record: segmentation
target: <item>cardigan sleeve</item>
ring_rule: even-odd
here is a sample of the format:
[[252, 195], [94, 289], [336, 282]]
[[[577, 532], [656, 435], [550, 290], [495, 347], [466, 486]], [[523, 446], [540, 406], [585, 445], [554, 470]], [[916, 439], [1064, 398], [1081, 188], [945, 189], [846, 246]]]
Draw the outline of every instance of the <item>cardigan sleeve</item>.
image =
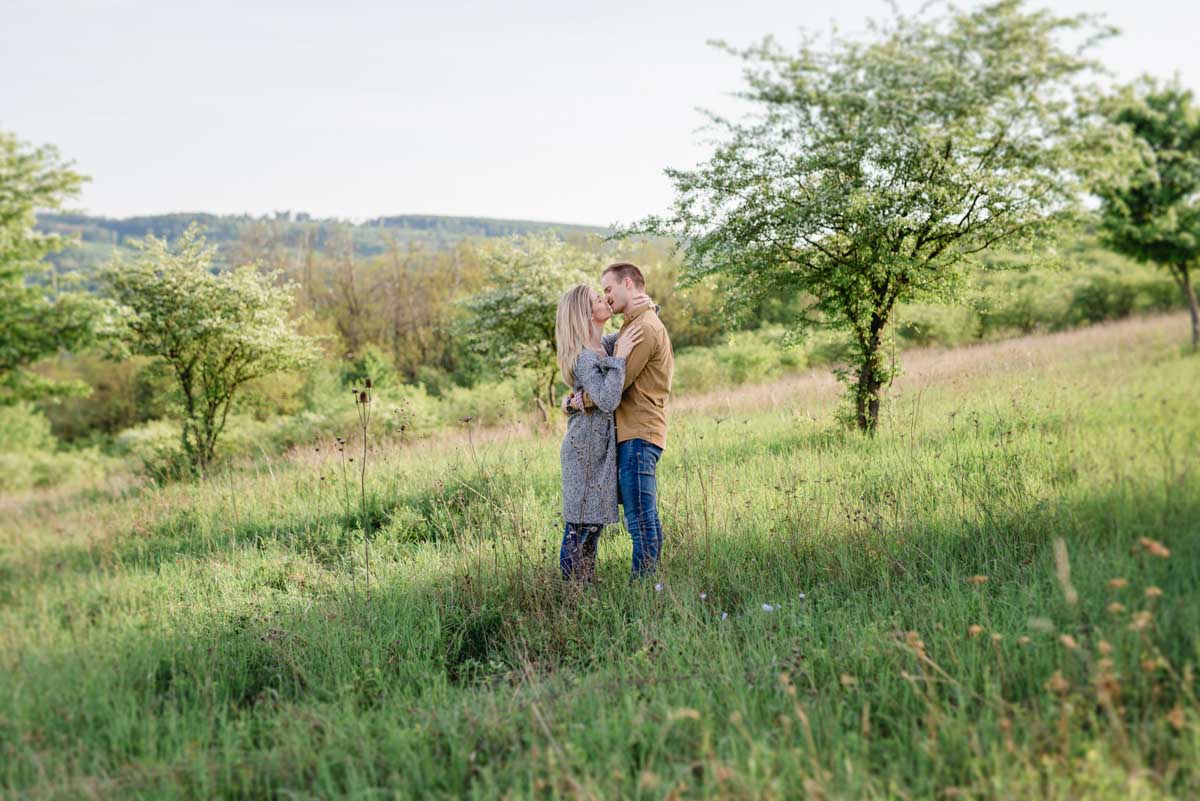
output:
[[624, 387], [626, 359], [611, 356], [601, 357], [593, 353], [584, 352], [576, 366], [576, 379], [593, 403], [602, 410], [611, 414], [619, 404]]

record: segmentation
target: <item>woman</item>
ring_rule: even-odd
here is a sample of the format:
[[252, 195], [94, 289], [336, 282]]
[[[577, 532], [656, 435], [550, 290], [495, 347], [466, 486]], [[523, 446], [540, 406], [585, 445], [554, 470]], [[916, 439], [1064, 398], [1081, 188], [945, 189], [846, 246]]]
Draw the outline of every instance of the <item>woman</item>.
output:
[[618, 500], [615, 429], [613, 415], [622, 395], [627, 357], [641, 339], [641, 330], [632, 327], [616, 341], [611, 357], [606, 351], [601, 331], [613, 313], [603, 298], [588, 286], [579, 284], [565, 292], [558, 306], [556, 325], [558, 363], [566, 384], [578, 392], [586, 392], [594, 407], [571, 415], [560, 453], [562, 473], [564, 533], [560, 554], [560, 564], [564, 578], [590, 581], [594, 574], [597, 543], [604, 525], [618, 521]]

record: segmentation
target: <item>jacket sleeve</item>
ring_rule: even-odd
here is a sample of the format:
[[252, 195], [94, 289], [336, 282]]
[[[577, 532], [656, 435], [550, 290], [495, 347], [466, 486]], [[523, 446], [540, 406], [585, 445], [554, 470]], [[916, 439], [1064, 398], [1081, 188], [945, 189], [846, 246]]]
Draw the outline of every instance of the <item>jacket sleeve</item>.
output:
[[619, 404], [624, 387], [623, 382], [626, 370], [626, 359], [608, 356], [596, 359], [586, 366], [581, 364], [577, 377], [588, 397], [597, 407], [606, 412], [612, 413]]
[[657, 336], [653, 342], [650, 337], [651, 332], [643, 328], [643, 339], [633, 349], [626, 361], [622, 391], [630, 386], [645, 367], [657, 346]]

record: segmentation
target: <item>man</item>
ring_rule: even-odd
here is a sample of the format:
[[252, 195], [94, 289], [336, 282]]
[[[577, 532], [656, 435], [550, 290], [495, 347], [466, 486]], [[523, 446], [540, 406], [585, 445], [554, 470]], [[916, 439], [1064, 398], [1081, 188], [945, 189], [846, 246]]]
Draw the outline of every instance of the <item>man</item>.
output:
[[[662, 539], [662, 527], [657, 508], [656, 467], [666, 443], [667, 425], [665, 406], [670, 391], [674, 364], [672, 347], [666, 329], [645, 296], [645, 281], [640, 269], [631, 263], [622, 262], [609, 265], [602, 273], [601, 283], [605, 298], [614, 312], [624, 315], [620, 332], [605, 338], [608, 347], [632, 326], [640, 327], [643, 337], [627, 358], [623, 393], [615, 414], [619, 497], [633, 545], [632, 577], [653, 574], [658, 562]], [[575, 409], [583, 402], [568, 399]]]

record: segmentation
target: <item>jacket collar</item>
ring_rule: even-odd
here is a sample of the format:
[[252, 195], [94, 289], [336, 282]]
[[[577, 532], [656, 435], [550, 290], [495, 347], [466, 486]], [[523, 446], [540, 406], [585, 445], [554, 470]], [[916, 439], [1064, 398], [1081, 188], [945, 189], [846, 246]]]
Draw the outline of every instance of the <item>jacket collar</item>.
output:
[[629, 324], [651, 309], [649, 306], [645, 306], [623, 314], [623, 319], [622, 328]]

